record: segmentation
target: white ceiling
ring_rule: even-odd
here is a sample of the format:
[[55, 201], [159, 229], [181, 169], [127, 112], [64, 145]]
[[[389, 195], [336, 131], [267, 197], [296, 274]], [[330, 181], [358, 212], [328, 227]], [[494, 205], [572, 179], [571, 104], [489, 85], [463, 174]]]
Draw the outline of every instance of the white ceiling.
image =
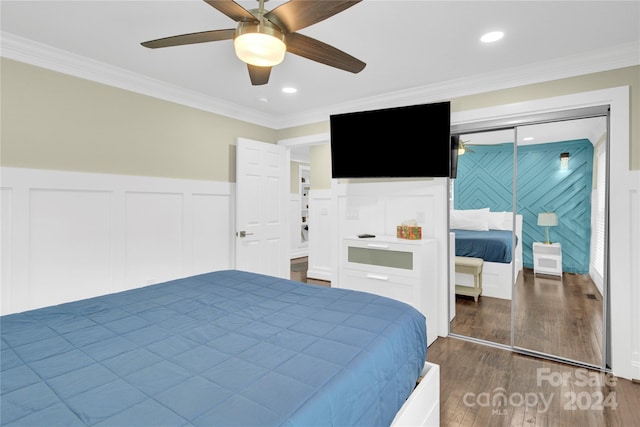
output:
[[[352, 74], [290, 54], [272, 70], [270, 82], [263, 86], [251, 86], [245, 65], [236, 58], [231, 40], [151, 50], [141, 46], [139, 42], [172, 35], [208, 30], [235, 28], [235, 22], [200, 0], [165, 1], [159, 0], [127, 1], [57, 1], [1, 0], [2, 56], [172, 100], [278, 129], [328, 119], [329, 114], [381, 106], [406, 105], [441, 99], [552, 77], [556, 78], [640, 64], [640, 1], [489, 1], [365, 0], [337, 15], [299, 31], [341, 49], [368, 64], [360, 74]], [[501, 41], [487, 46], [478, 40], [484, 32], [498, 29], [506, 33]], [[283, 86], [295, 86], [299, 91], [293, 95], [282, 94]], [[237, 1], [247, 9], [258, 7], [255, 0]], [[284, 1], [270, 0], [265, 8], [272, 9]]]
[[549, 143], [582, 139], [587, 139], [594, 145], [607, 134], [607, 121], [605, 116], [584, 118], [553, 122], [520, 126], [517, 127], [517, 132], [512, 129], [473, 133], [460, 135], [465, 145], [491, 145], [507, 143], [513, 143], [517, 135], [517, 145], [524, 145]]

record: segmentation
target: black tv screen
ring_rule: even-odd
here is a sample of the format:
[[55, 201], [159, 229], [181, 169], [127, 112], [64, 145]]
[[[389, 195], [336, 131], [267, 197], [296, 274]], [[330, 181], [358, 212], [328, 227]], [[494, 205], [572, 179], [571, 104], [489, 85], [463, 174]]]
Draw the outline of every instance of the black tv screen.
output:
[[450, 101], [376, 110], [330, 115], [330, 122], [332, 178], [383, 178], [449, 177], [451, 172]]

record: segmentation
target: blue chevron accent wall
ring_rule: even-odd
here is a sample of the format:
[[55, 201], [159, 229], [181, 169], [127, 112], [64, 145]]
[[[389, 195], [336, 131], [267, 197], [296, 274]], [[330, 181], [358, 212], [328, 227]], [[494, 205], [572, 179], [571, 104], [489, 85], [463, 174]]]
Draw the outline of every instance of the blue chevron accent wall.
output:
[[454, 209], [476, 209], [489, 207], [491, 211], [513, 211], [513, 181], [514, 169], [513, 142], [508, 144], [476, 146], [470, 147], [474, 152], [468, 152], [459, 157], [457, 178], [454, 182]]
[[[589, 270], [591, 230], [591, 201], [593, 158], [593, 145], [585, 139], [544, 144], [518, 146], [517, 175], [517, 213], [523, 215], [523, 266], [533, 268], [532, 245], [533, 241], [545, 241], [545, 228], [536, 225], [538, 212], [557, 212], [559, 225], [549, 229], [551, 241], [561, 242], [563, 247], [563, 272], [587, 274]], [[512, 211], [513, 155], [513, 144], [504, 144], [500, 146], [472, 146], [474, 152], [459, 157], [458, 176], [454, 184], [454, 208], [459, 209], [474, 209], [488, 207], [493, 211]], [[569, 169], [560, 170], [560, 156], [562, 152], [570, 152]]]

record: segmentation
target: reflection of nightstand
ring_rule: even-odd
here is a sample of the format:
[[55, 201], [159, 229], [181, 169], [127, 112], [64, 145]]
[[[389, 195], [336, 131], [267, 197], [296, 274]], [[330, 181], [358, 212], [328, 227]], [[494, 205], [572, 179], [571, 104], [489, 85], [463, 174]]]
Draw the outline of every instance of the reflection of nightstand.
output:
[[562, 250], [560, 242], [547, 244], [540, 242], [534, 242], [533, 244], [534, 274], [543, 274], [554, 275], [562, 277]]

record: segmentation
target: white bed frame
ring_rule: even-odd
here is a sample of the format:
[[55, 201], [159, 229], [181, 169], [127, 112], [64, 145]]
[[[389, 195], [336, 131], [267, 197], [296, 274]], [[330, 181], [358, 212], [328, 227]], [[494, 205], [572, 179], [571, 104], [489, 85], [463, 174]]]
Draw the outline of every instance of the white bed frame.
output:
[[398, 412], [391, 425], [393, 427], [440, 427], [440, 366], [429, 362], [425, 362], [421, 375], [422, 379], [404, 404]]
[[[523, 267], [522, 248], [522, 215], [516, 215], [516, 229], [517, 243], [515, 251], [515, 259], [510, 263], [484, 262], [483, 266], [482, 281], [482, 296], [512, 300], [512, 286]], [[455, 284], [474, 287], [474, 280], [473, 275], [462, 273], [455, 273]], [[515, 274], [512, 278], [512, 267], [515, 261]]]

